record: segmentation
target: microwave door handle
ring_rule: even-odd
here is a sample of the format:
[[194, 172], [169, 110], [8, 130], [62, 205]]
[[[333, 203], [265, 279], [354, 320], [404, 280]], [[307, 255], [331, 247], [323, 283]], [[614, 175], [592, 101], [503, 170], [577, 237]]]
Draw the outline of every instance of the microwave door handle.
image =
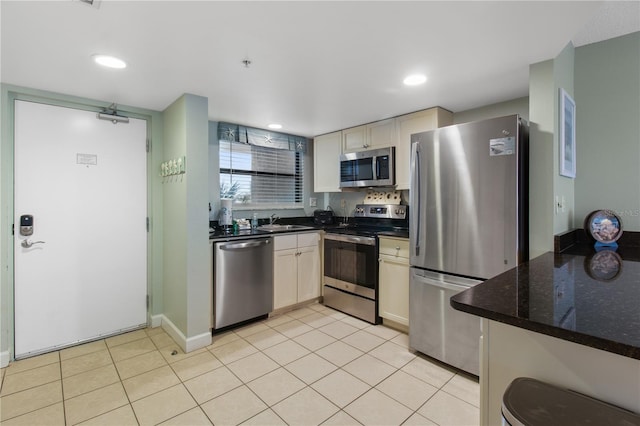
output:
[[373, 156], [371, 166], [372, 164], [372, 171], [373, 179], [374, 181], [378, 179], [379, 169], [378, 171], [379, 168], [377, 156]]

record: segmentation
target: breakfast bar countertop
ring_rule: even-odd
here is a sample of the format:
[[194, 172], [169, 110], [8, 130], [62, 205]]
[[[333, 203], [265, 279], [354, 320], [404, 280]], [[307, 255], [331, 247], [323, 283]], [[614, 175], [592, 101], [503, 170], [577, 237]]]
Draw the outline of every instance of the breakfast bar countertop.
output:
[[616, 251], [606, 248], [596, 251], [593, 246], [577, 245], [560, 253], [546, 253], [452, 297], [450, 303], [453, 308], [485, 318], [631, 358], [640, 359], [640, 247], [625, 247]]

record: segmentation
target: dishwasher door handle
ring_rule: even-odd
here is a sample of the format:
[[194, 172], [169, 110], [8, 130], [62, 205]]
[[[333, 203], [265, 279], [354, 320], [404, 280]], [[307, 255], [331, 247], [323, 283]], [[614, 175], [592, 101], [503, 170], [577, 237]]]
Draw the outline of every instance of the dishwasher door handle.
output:
[[228, 251], [243, 250], [243, 249], [259, 247], [261, 246], [270, 244], [270, 238], [266, 238], [264, 239], [233, 243], [221, 244], [219, 248], [222, 250]]

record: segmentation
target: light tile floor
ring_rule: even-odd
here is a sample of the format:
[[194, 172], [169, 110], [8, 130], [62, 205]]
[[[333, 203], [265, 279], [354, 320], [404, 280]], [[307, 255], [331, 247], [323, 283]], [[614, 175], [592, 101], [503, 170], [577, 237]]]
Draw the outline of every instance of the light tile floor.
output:
[[479, 387], [476, 380], [408, 351], [408, 336], [383, 326], [373, 326], [316, 303], [294, 311], [215, 336], [209, 347], [185, 354], [161, 328], [141, 330], [12, 363], [0, 374], [0, 422], [4, 425], [211, 425], [358, 425], [479, 425]]

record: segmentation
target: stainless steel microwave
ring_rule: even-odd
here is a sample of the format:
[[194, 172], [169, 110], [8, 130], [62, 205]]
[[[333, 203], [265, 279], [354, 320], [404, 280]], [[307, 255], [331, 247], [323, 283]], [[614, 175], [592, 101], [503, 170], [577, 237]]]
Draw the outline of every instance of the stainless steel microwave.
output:
[[360, 151], [340, 155], [340, 188], [383, 186], [395, 186], [395, 147], [387, 147], [374, 150]]

